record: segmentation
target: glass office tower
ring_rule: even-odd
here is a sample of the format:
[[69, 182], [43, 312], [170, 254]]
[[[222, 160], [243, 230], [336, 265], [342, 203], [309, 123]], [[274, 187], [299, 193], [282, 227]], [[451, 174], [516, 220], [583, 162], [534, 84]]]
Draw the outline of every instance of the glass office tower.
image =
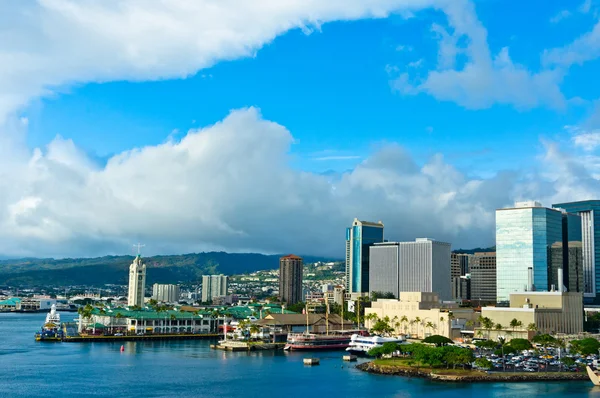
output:
[[550, 263], [549, 250], [553, 245], [562, 244], [562, 211], [543, 207], [537, 202], [517, 202], [514, 208], [500, 209], [496, 211], [497, 280], [497, 298], [498, 302], [508, 301], [510, 292], [523, 291], [529, 288], [529, 268], [532, 268], [532, 289], [540, 291], [547, 291], [549, 286], [548, 269]]
[[362, 221], [355, 219], [351, 227], [346, 229], [346, 290], [351, 293], [356, 293], [369, 292], [369, 247], [376, 243], [380, 243], [384, 241], [383, 235], [384, 227], [383, 223], [380, 221], [376, 223], [372, 222]]
[[584, 298], [589, 302], [600, 303], [600, 296], [597, 289], [600, 285], [600, 200], [589, 200], [584, 201], [553, 204], [553, 208], [560, 208], [565, 210], [570, 213], [577, 213], [581, 218], [581, 230], [582, 252], [584, 291]]

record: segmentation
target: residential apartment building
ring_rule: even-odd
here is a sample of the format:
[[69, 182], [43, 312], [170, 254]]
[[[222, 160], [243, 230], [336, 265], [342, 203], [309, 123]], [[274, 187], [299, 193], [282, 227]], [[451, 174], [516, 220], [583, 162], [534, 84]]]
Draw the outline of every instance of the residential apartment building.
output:
[[177, 303], [180, 298], [180, 288], [178, 285], [170, 284], [153, 284], [153, 293], [152, 298], [158, 302], [173, 303]]
[[418, 238], [413, 242], [392, 242], [376, 243], [370, 247], [370, 285], [369, 292], [393, 293], [396, 298], [400, 292], [436, 292], [442, 300], [450, 300], [452, 297], [450, 271], [451, 249], [451, 244], [424, 238]]
[[345, 269], [346, 291], [350, 293], [364, 293], [370, 291], [369, 286], [370, 265], [369, 252], [369, 247], [376, 243], [384, 242], [384, 226], [381, 221], [376, 222], [361, 221], [355, 218], [351, 227], [346, 229], [346, 264]]
[[228, 285], [228, 276], [222, 275], [203, 275], [202, 278], [202, 302], [212, 302], [213, 298], [219, 296], [223, 296], [227, 295]]
[[282, 301], [290, 305], [302, 301], [303, 262], [303, 258], [291, 254], [280, 258], [279, 279], [279, 295]]

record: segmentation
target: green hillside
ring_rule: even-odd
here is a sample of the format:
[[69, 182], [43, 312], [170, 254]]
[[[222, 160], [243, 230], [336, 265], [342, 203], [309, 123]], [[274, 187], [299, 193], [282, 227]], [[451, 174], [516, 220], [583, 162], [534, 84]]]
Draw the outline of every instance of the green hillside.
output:
[[[4, 285], [25, 286], [58, 286], [77, 285], [100, 286], [106, 284], [127, 284], [128, 268], [134, 257], [130, 256], [106, 256], [97, 258], [53, 259], [44, 259], [30, 258], [14, 260], [0, 260], [0, 284]], [[147, 284], [164, 283], [191, 282], [198, 281], [202, 275], [218, 273], [229, 275], [278, 268], [280, 255], [267, 255], [252, 253], [240, 253], [208, 252], [179, 255], [153, 256], [144, 259], [148, 267]], [[332, 261], [329, 259], [308, 256], [304, 257], [305, 264], [319, 261]]]

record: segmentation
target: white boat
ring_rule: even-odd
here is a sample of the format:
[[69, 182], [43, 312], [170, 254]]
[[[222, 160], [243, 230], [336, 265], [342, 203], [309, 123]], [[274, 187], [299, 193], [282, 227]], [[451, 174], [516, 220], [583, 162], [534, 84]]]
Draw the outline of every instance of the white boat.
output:
[[47, 314], [46, 319], [46, 324], [54, 324], [58, 326], [60, 326], [60, 315], [56, 310], [56, 305], [52, 304], [50, 312]]
[[587, 373], [590, 379], [595, 386], [600, 386], [600, 377], [589, 367], [591, 366], [586, 366]]
[[359, 354], [366, 354], [370, 350], [377, 347], [380, 347], [384, 344], [390, 342], [397, 343], [401, 343], [405, 342], [405, 338], [401, 337], [390, 337], [390, 338], [378, 336], [362, 336], [358, 334], [353, 334], [348, 348], [346, 348], [346, 351], [353, 352]]

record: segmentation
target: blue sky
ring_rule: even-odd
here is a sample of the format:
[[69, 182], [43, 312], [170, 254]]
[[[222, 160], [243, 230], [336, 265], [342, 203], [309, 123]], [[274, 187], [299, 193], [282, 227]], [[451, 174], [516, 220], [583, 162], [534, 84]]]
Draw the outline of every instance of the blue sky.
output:
[[[273, 149], [266, 145], [260, 128], [251, 146], [265, 147], [260, 156], [270, 159], [269, 150], [280, 150], [271, 167], [288, 168], [293, 179], [317, 178], [303, 189], [323, 194], [319, 174], [335, 175], [344, 185], [331, 185], [334, 196], [321, 198], [328, 203], [353, 187], [375, 202], [353, 203], [334, 217], [333, 225], [318, 239], [331, 237], [355, 216], [389, 218], [398, 238], [408, 239], [420, 234], [432, 234], [466, 247], [493, 243], [493, 209], [528, 195], [547, 200], [584, 198], [599, 192], [592, 188], [598, 177], [599, 124], [595, 120], [600, 89], [600, 46], [593, 39], [599, 27], [599, 1], [474, 1], [394, 0], [334, 2], [329, 5], [307, 2], [306, 7], [258, 2], [248, 13], [261, 13], [254, 22], [235, 1], [223, 2], [220, 11], [204, 24], [193, 18], [209, 15], [202, 2], [183, 10], [153, 2], [146, 10], [140, 1], [121, 2], [130, 7], [97, 6], [71, 13], [66, 0], [49, 3], [28, 2], [24, 7], [4, 5], [6, 14], [24, 18], [26, 7], [44, 23], [45, 29], [19, 33], [10, 22], [0, 20], [0, 32], [18, 39], [15, 46], [0, 47], [0, 56], [13, 54], [14, 68], [0, 69], [0, 81], [7, 84], [0, 100], [5, 137], [24, 136], [23, 157], [14, 161], [29, 169], [25, 183], [5, 198], [7, 227], [17, 229], [23, 240], [35, 237], [50, 255], [68, 254], [70, 249], [60, 249], [81, 238], [95, 252], [118, 252], [129, 237], [123, 230], [92, 225], [96, 232], [82, 235], [65, 217], [57, 193], [40, 190], [48, 174], [31, 176], [32, 160], [45, 162], [42, 168], [52, 174], [57, 163], [71, 167], [77, 183], [64, 189], [80, 202], [89, 199], [88, 188], [108, 175], [110, 162], [130, 155], [135, 147], [142, 155], [165, 149], [165, 143], [179, 143], [202, 127], [207, 141], [218, 124], [245, 128], [227, 120], [233, 110], [256, 109], [249, 123], [274, 122], [294, 138]], [[212, 249], [268, 251], [310, 251], [311, 238], [298, 245], [292, 239], [265, 246], [255, 238], [242, 239], [241, 246], [231, 245], [225, 232], [222, 241], [199, 234], [193, 244], [166, 233], [141, 237], [165, 251]], [[43, 212], [65, 237], [53, 242], [42, 232], [18, 224], [15, 209], [37, 220]], [[423, 211], [410, 198], [419, 196], [435, 198], [435, 213], [453, 213], [460, 222], [425, 217], [426, 223], [403, 219]], [[589, 176], [574, 190], [558, 182], [577, 160]], [[215, 224], [247, 238], [252, 235], [247, 226], [233, 225], [223, 213], [205, 205], [224, 217]], [[446, 181], [457, 182], [440, 193], [418, 183], [415, 194], [406, 181], [424, 177], [437, 189]], [[379, 174], [359, 183], [354, 180], [376, 166]], [[136, 26], [123, 26], [123, 20], [134, 25], [141, 9], [150, 17], [139, 21], [140, 36]], [[439, 182], [426, 170], [433, 163], [437, 173], [451, 173]], [[474, 206], [482, 209], [479, 226], [474, 215], [461, 214]], [[34, 249], [18, 241], [15, 253], [30, 254]], [[149, 161], [169, 171], [170, 163], [158, 158]], [[150, 174], [131, 178], [159, 184]], [[315, 254], [338, 253], [334, 247], [314, 250]], [[80, 22], [89, 17], [99, 28], [94, 30]], [[394, 167], [381, 162], [393, 150]], [[491, 185], [474, 195], [472, 185]], [[277, 214], [299, 211], [293, 205]], [[113, 181], [107, 183], [106, 191], [117, 190]], [[178, 228], [176, 215], [167, 230]], [[256, 184], [258, 192], [274, 189]], [[310, 217], [320, 217], [326, 206]], [[65, 181], [58, 173], [50, 179]], [[204, 28], [214, 22], [217, 30]], [[382, 203], [386, 211], [374, 211]], [[187, 211], [198, 212], [194, 204]]]
[[[350, 169], [383, 142], [398, 142], [422, 161], [440, 151], [454, 159], [454, 163], [473, 172], [489, 173], [501, 168], [514, 168], [530, 161], [540, 138], [564, 134], [562, 126], [576, 124], [585, 116], [589, 104], [575, 104], [559, 111], [545, 107], [533, 109], [517, 109], [510, 105], [494, 105], [486, 109], [470, 110], [450, 101], [441, 101], [426, 95], [404, 96], [390, 89], [390, 77], [385, 66], [406, 68], [408, 63], [422, 61], [424, 71], [435, 66], [438, 48], [431, 26], [434, 22], [444, 24], [445, 18], [442, 12], [424, 11], [409, 20], [394, 16], [384, 19], [329, 23], [308, 35], [300, 30], [290, 31], [264, 46], [254, 57], [222, 62], [185, 79], [168, 79], [163, 81], [90, 83], [69, 87], [65, 92], [44, 100], [31, 113], [24, 111], [30, 122], [29, 142], [31, 146], [42, 146], [58, 134], [71, 139], [90, 153], [103, 157], [137, 146], [153, 145], [163, 142], [172, 132], [176, 138], [189, 129], [212, 124], [222, 119], [230, 110], [248, 106], [260, 107], [264, 117], [286, 126], [298, 141], [292, 148], [297, 167], [316, 171]], [[549, 21], [565, 7], [578, 3], [530, 1], [516, 14], [514, 10], [520, 2], [483, 1], [476, 4], [478, 16], [489, 33], [490, 52], [497, 53], [502, 47], [510, 46], [511, 55], [520, 63], [536, 71], [540, 66], [540, 54], [546, 49], [565, 45], [571, 38], [591, 29], [595, 21], [591, 15], [575, 15], [557, 23]], [[565, 77], [563, 88], [566, 97], [578, 97], [591, 102], [600, 90], [600, 80], [592, 78], [600, 64], [596, 61], [575, 69]], [[337, 156], [345, 159], [326, 161], [313, 159]], [[509, 154], [500, 142], [512, 145]]]

